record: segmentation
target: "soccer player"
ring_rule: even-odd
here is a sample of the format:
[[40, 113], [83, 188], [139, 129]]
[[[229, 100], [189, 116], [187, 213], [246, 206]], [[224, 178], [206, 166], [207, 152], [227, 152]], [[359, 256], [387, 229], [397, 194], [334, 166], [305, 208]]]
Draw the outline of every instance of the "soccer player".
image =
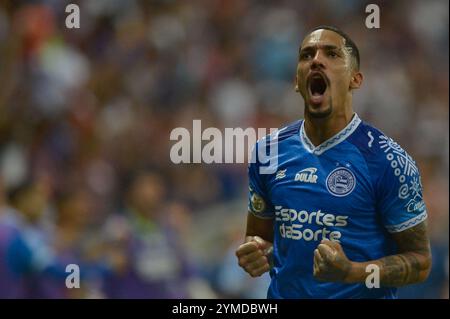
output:
[[[352, 108], [352, 92], [360, 87], [363, 81], [358, 48], [348, 36], [338, 29], [330, 26], [320, 26], [307, 35], [300, 48], [296, 77], [296, 91], [301, 94], [305, 102], [304, 120], [297, 121], [257, 142], [249, 169], [249, 209], [245, 241], [236, 251], [239, 265], [254, 278], [270, 270], [271, 281], [267, 298], [396, 298], [396, 287], [421, 282], [427, 278], [432, 263], [426, 221], [427, 215], [419, 172], [413, 159], [395, 142], [380, 131], [361, 120]], [[276, 143], [278, 150], [276, 173], [266, 174], [261, 169], [264, 163], [256, 158], [262, 148]], [[373, 285], [365, 284], [369, 274], [374, 276], [367, 281]], [[376, 274], [380, 283], [377, 289]]]

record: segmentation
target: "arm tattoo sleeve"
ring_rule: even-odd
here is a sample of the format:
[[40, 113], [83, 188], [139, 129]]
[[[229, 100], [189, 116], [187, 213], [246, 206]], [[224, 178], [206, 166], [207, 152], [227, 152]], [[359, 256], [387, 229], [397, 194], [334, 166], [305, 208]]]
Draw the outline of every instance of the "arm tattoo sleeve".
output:
[[427, 277], [431, 264], [431, 257], [429, 241], [427, 233], [427, 226], [426, 221], [414, 227], [399, 233], [392, 235], [398, 246], [399, 254], [385, 257], [377, 260], [380, 267], [380, 281], [383, 286], [393, 286], [397, 287], [422, 281]]

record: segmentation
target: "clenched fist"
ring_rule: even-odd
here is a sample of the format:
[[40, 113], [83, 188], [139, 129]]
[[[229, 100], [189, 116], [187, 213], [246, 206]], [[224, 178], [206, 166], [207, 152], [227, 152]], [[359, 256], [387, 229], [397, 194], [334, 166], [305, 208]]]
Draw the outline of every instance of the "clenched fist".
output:
[[352, 263], [346, 256], [340, 244], [336, 242], [325, 239], [324, 238], [314, 251], [314, 255], [313, 274], [316, 279], [323, 281], [330, 281], [334, 282], [336, 281], [345, 282], [349, 274], [352, 267]]
[[272, 248], [272, 243], [268, 242], [257, 236], [248, 236], [245, 243], [239, 246], [236, 252], [236, 257], [237, 255], [239, 265], [248, 273], [253, 277], [257, 277], [270, 270], [270, 265], [268, 256], [271, 252]]

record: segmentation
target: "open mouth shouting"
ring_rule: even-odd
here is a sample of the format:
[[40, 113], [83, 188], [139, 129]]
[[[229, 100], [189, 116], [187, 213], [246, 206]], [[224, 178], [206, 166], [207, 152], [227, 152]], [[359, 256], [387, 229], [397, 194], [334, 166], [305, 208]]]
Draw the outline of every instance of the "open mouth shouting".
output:
[[312, 72], [308, 78], [308, 80], [307, 84], [310, 97], [310, 103], [314, 105], [318, 106], [324, 102], [325, 98], [325, 94], [327, 90], [328, 86], [328, 80], [325, 75], [319, 72]]

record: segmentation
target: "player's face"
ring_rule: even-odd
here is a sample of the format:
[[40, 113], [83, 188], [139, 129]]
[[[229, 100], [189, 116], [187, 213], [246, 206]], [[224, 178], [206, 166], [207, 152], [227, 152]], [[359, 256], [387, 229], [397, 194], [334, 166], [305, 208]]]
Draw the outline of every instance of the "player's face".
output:
[[328, 116], [333, 112], [333, 108], [341, 108], [345, 107], [347, 98], [350, 88], [350, 83], [352, 76], [352, 61], [350, 53], [345, 46], [345, 39], [333, 31], [320, 29], [313, 32], [305, 38], [300, 49], [298, 66], [297, 67], [296, 90], [300, 92], [305, 102], [305, 111], [313, 117], [320, 118], [324, 118]]

